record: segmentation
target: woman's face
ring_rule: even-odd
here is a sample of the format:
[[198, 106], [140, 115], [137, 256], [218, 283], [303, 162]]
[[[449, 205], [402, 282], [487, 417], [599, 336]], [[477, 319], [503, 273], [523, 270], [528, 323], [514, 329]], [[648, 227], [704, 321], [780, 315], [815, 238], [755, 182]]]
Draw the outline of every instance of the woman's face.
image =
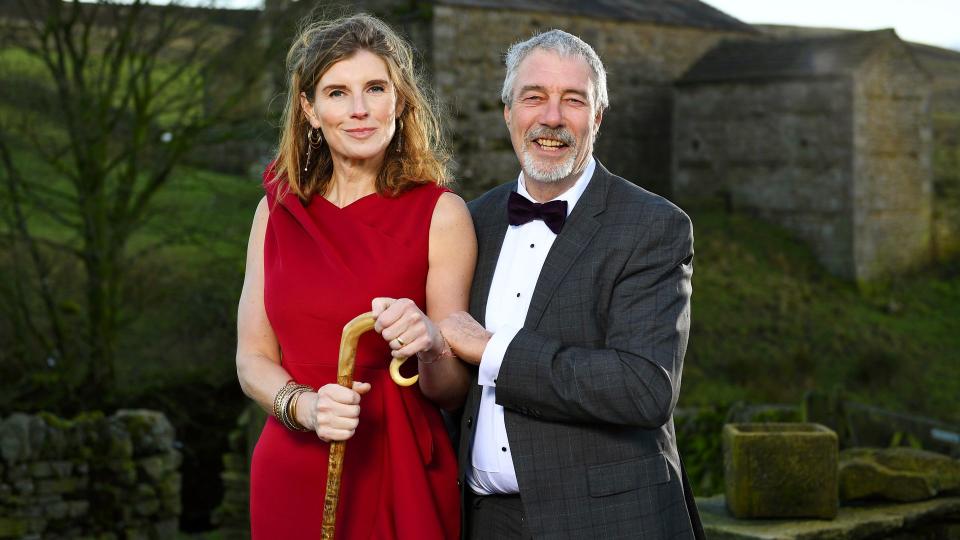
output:
[[375, 54], [365, 50], [360, 50], [351, 56], [332, 65], [321, 77], [315, 90], [315, 99], [311, 104], [301, 92], [301, 105], [313, 128], [320, 128], [335, 161], [344, 159], [355, 160], [381, 159], [395, 132], [395, 120], [399, 110], [397, 94], [389, 75], [386, 62]]

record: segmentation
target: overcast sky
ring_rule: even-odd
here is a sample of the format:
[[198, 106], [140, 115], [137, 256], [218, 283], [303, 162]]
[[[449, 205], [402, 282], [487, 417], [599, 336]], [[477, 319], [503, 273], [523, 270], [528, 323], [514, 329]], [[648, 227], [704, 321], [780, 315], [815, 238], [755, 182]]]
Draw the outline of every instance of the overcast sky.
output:
[[960, 0], [729, 0], [703, 0], [708, 4], [745, 22], [860, 29], [868, 30], [893, 27], [902, 39], [960, 50]]
[[[902, 39], [960, 50], [960, 0], [702, 0], [707, 3], [745, 22], [860, 29], [894, 28]], [[263, 6], [262, 0], [220, 0], [219, 4], [227, 7], [250, 8]]]

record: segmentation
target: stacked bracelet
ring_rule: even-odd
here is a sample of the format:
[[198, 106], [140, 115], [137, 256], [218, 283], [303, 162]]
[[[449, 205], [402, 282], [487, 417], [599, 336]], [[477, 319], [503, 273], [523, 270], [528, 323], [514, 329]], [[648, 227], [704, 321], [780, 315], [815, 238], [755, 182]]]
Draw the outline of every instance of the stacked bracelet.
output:
[[298, 431], [305, 432], [310, 430], [301, 425], [296, 419], [296, 402], [300, 395], [305, 392], [314, 391], [310, 386], [299, 384], [290, 379], [278, 392], [274, 400], [274, 415], [283, 426], [293, 431]]

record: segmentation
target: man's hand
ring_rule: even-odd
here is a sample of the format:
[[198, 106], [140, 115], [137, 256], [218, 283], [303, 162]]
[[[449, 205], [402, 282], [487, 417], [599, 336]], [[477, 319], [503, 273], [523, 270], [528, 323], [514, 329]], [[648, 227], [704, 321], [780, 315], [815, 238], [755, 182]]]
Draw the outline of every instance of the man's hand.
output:
[[458, 311], [451, 314], [437, 325], [456, 355], [466, 362], [475, 365], [479, 365], [486, 346], [493, 334], [488, 331], [467, 313], [462, 311]]

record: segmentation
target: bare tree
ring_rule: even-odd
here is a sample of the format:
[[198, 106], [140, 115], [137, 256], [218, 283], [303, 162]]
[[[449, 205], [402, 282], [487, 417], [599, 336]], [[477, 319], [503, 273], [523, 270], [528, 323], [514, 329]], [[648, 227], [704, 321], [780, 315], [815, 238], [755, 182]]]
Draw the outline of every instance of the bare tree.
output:
[[[216, 10], [171, 5], [149, 5], [140, 0], [131, 3], [22, 0], [19, 14], [4, 18], [4, 50], [21, 50], [38, 74], [16, 73], [0, 85], [9, 88], [18, 113], [5, 114], [0, 124], [0, 165], [3, 221], [0, 234], [14, 278], [0, 287], [5, 313], [13, 324], [10, 332], [31, 343], [0, 355], [24, 355], [28, 366], [49, 362], [66, 366], [77, 376], [68, 383], [86, 406], [108, 402], [115, 385], [114, 371], [125, 275], [135, 257], [130, 240], [150, 219], [151, 203], [169, 183], [175, 167], [200, 144], [209, 143], [214, 134], [227, 134], [244, 102], [262, 97], [254, 91], [264, 64], [263, 49], [254, 37], [216, 24]], [[76, 267], [82, 287], [82, 300], [71, 303], [53, 278]], [[16, 159], [18, 152], [31, 154], [50, 171], [49, 177], [27, 177]], [[65, 306], [76, 305], [77, 317]]]

